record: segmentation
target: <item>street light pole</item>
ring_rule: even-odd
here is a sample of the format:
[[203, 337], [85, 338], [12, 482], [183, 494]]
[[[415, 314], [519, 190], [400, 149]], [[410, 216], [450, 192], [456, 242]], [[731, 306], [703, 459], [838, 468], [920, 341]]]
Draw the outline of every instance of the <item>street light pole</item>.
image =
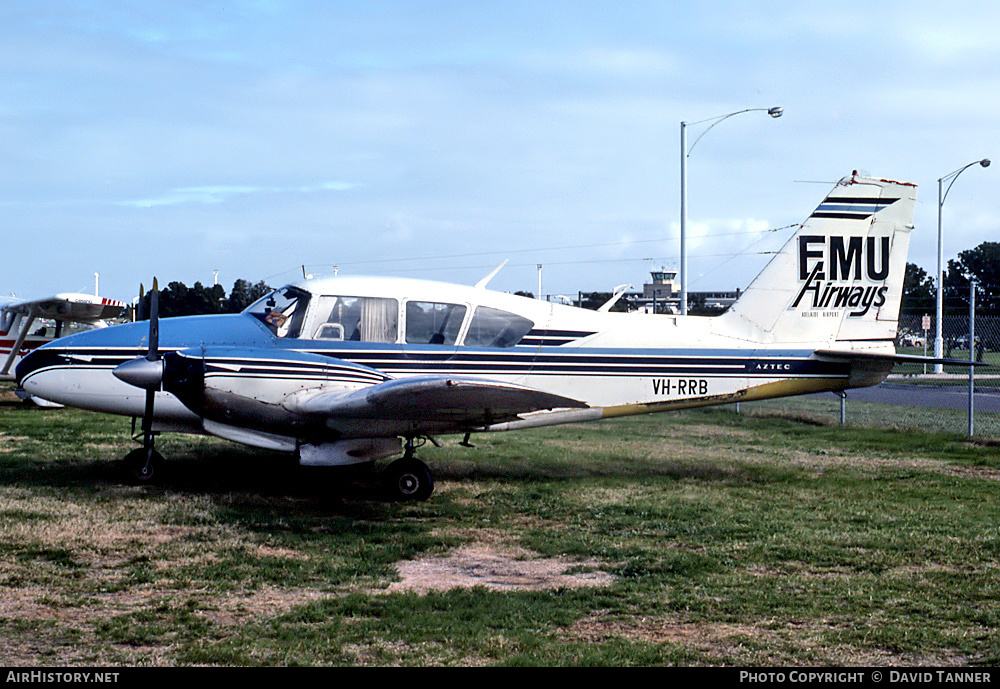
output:
[[[957, 178], [963, 171], [972, 166], [978, 164], [985, 168], [991, 164], [990, 159], [985, 159], [974, 161], [943, 177], [938, 180], [938, 217], [936, 291], [936, 314], [934, 352], [934, 356], [938, 359], [942, 358], [943, 352], [943, 235], [942, 210], [944, 202], [952, 186]], [[934, 367], [934, 373], [943, 373], [943, 364], [936, 363]], [[948, 183], [947, 188], [943, 187], [946, 180]]]
[[[773, 107], [769, 108], [751, 108], [691, 123], [681, 121], [681, 188], [680, 211], [680, 265], [679, 270], [681, 315], [687, 315], [688, 309], [687, 246], [686, 247], [687, 223], [687, 158], [700, 139], [711, 129], [722, 121], [734, 116], [748, 112], [762, 111], [766, 112], [773, 118], [781, 117], [783, 113], [783, 107]], [[698, 137], [688, 150], [687, 146], [687, 126], [713, 122]]]
[[681, 315], [687, 315], [688, 309], [687, 288], [688, 284], [687, 273], [686, 227], [687, 223], [687, 140], [686, 123], [681, 121], [681, 175], [680, 210], [680, 260], [679, 271]]

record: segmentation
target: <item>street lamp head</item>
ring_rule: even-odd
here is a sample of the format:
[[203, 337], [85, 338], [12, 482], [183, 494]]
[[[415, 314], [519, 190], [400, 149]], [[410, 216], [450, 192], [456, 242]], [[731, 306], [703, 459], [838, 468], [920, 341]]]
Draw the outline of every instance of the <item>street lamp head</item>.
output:
[[[767, 111], [770, 116], [774, 118], [782, 117], [783, 112], [783, 107], [770, 107]], [[987, 166], [989, 163], [989, 161], [986, 161]]]
[[984, 159], [980, 161], [979, 161], [981, 166], [985, 168], [985, 167], [989, 167], [991, 163], [990, 159]]

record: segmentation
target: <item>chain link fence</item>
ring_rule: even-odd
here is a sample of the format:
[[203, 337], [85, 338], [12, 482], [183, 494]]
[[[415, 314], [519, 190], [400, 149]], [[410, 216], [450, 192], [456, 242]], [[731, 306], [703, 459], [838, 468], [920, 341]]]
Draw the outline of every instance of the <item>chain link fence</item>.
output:
[[[973, 343], [969, 343], [969, 316], [946, 316], [942, 320], [943, 353], [945, 357], [963, 360], [972, 359], [987, 365], [976, 367], [973, 376], [974, 393], [970, 396], [969, 366], [947, 365], [937, 374], [933, 364], [913, 364], [897, 365], [888, 379], [876, 388], [848, 390], [845, 397], [830, 393], [740, 404], [740, 413], [778, 413], [824, 424], [841, 422], [853, 425], [899, 430], [910, 428], [968, 435], [986, 440], [1000, 440], [1000, 316], [976, 316]], [[934, 316], [927, 319], [919, 315], [901, 315], [896, 349], [898, 353], [933, 356], [935, 331]]]

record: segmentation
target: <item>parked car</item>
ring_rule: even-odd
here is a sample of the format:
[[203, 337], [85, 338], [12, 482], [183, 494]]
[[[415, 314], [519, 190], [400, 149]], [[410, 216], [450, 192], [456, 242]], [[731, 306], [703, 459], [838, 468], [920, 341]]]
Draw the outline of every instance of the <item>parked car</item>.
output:
[[[969, 340], [967, 335], [963, 335], [955, 339], [955, 348], [960, 349], [967, 349]], [[978, 345], [980, 341], [980, 337], [976, 335], [975, 340], [976, 344]]]

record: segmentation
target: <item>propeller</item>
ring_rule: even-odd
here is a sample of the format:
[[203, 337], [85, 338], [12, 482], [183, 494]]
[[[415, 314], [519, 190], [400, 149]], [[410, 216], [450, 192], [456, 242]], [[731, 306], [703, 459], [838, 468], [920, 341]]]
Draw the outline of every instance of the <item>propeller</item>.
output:
[[135, 321], [141, 321], [146, 320], [146, 310], [144, 300], [144, 286], [140, 283], [138, 298], [138, 301], [136, 307]]
[[[154, 448], [154, 435], [152, 429], [155, 399], [155, 393], [161, 389], [164, 364], [159, 352], [159, 298], [157, 281], [155, 277], [150, 295], [149, 331], [146, 356], [136, 358], [121, 364], [113, 370], [113, 374], [122, 381], [146, 391], [144, 411], [142, 419], [143, 448], [130, 453], [126, 458], [126, 462], [137, 480], [141, 482], [149, 481], [153, 477], [154, 466], [160, 459]], [[143, 289], [140, 285], [140, 295]]]

